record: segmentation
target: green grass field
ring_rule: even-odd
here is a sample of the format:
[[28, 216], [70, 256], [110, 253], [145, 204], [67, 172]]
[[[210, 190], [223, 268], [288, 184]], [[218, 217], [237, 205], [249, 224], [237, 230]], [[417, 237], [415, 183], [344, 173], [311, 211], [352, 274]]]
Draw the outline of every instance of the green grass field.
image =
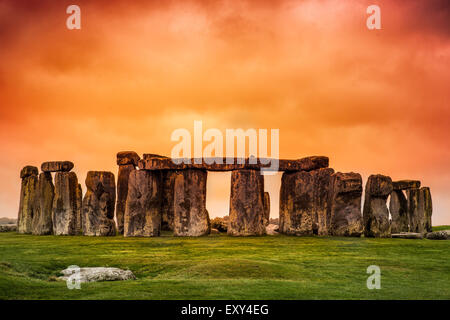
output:
[[[93, 237], [73, 236], [43, 236], [21, 235], [9, 232], [0, 234], [0, 299], [450, 299], [450, 241], [314, 237], [275, 236], [236, 238], [220, 235], [197, 238], [177, 238], [167, 235], [156, 238]], [[86, 266], [109, 266], [132, 270], [138, 279], [127, 281], [89, 283], [81, 285], [81, 290], [69, 290], [65, 282], [57, 280], [60, 271], [71, 265]], [[368, 265], [378, 265], [381, 269], [381, 290], [368, 290], [366, 286]]]

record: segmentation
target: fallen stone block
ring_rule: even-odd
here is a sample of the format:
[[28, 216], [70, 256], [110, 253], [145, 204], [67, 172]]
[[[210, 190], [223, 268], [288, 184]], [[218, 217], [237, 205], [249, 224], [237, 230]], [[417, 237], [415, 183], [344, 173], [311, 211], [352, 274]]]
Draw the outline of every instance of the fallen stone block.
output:
[[70, 267], [61, 271], [63, 275], [60, 279], [66, 281], [77, 281], [80, 283], [107, 281], [136, 280], [136, 278], [133, 273], [129, 270], [123, 270], [118, 268], [104, 267], [90, 267], [78, 268]]

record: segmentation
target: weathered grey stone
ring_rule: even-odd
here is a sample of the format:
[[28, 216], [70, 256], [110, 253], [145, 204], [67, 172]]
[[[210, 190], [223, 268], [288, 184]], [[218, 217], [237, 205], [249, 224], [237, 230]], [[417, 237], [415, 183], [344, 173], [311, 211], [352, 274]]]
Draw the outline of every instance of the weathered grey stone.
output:
[[83, 200], [82, 211], [83, 219], [83, 234], [90, 236], [114, 236], [116, 233], [116, 228], [114, 220], [115, 199], [116, 191], [114, 174], [110, 172], [100, 171], [88, 171], [86, 179], [86, 184], [87, 190]]
[[53, 233], [53, 223], [52, 218], [53, 206], [53, 202], [55, 193], [51, 172], [44, 172], [40, 173], [38, 183], [36, 190], [35, 203], [35, 215], [33, 216], [33, 220], [32, 233], [36, 235], [48, 235]]
[[392, 190], [392, 181], [390, 177], [382, 175], [370, 175], [366, 184], [364, 208], [363, 207], [364, 231], [364, 235], [367, 237], [391, 237], [391, 228], [389, 218], [389, 213], [387, 205], [387, 199]]
[[423, 234], [421, 233], [405, 232], [401, 232], [399, 233], [392, 233], [392, 238], [396, 238], [411, 239], [423, 239]]
[[68, 268], [61, 271], [64, 276], [60, 277], [60, 279], [65, 281], [70, 280], [76, 280], [80, 283], [106, 281], [131, 280], [137, 279], [132, 272], [133, 271], [127, 270], [123, 270], [118, 268], [106, 267], [96, 267], [76, 268], [72, 266]]
[[188, 169], [190, 170], [176, 171], [174, 185], [174, 236], [200, 236], [210, 234], [210, 223], [208, 213], [206, 209], [206, 190], [207, 172], [203, 170]]
[[330, 180], [334, 170], [330, 168], [325, 168], [307, 172], [303, 171], [297, 172], [287, 172], [283, 173], [280, 194], [280, 232], [286, 234], [299, 236], [316, 234], [321, 235], [326, 235], [329, 231], [329, 223], [327, 216]]
[[229, 222], [227, 231], [228, 235], [237, 236], [264, 235], [266, 232], [265, 228], [264, 205], [264, 176], [257, 170], [234, 170], [231, 175], [231, 188], [230, 205]]
[[26, 166], [21, 170], [20, 174], [20, 178], [22, 179], [26, 177], [34, 175], [35, 176], [39, 175], [38, 174], [38, 168], [33, 166]]
[[360, 173], [343, 173], [339, 172], [331, 175], [327, 220], [330, 221], [329, 234], [336, 236], [347, 236], [360, 237], [363, 231], [363, 224], [361, 210], [362, 184], [362, 179]]
[[269, 224], [265, 227], [266, 229], [266, 234], [269, 235], [279, 235], [278, 229], [279, 231], [279, 226], [274, 224]]
[[74, 166], [73, 162], [67, 161], [49, 161], [51, 162], [46, 162], [42, 163], [41, 168], [42, 172], [68, 172], [72, 170]]
[[123, 151], [117, 153], [117, 165], [126, 165], [131, 164], [135, 166], [137, 166], [140, 159], [140, 157], [136, 152], [132, 151]]
[[[156, 155], [148, 155], [138, 162], [139, 168], [143, 170], [174, 170], [197, 169], [215, 171], [250, 170], [258, 170], [264, 167], [266, 170], [287, 171], [309, 171], [328, 167], [329, 161], [328, 157], [318, 156], [313, 156], [295, 160], [250, 158], [207, 158], [197, 159], [193, 158], [189, 159], [173, 159]], [[278, 167], [272, 169], [270, 161], [278, 161]]]
[[417, 180], [402, 180], [398, 181], [393, 181], [392, 184], [393, 186], [393, 190], [403, 190], [415, 188], [420, 188], [421, 182]]
[[211, 220], [210, 225], [211, 223], [211, 227], [216, 229], [220, 231], [218, 232], [227, 232], [228, 226], [228, 220], [229, 222], [228, 216], [224, 217], [217, 217]]
[[435, 232], [430, 232], [426, 234], [426, 238], [432, 240], [446, 240], [450, 239], [450, 235], [445, 231], [437, 231]]
[[407, 191], [409, 225], [410, 231], [414, 232], [423, 233], [432, 231], [431, 219], [432, 213], [432, 203], [430, 189], [427, 187], [421, 187], [423, 188], [409, 189]]
[[17, 231], [17, 224], [7, 224], [3, 225], [0, 225], [0, 232], [10, 232]]
[[163, 183], [162, 199], [161, 208], [161, 229], [168, 231], [173, 231], [174, 225], [174, 186], [176, 174], [174, 170], [166, 170], [162, 171], [163, 179], [162, 183]]
[[162, 186], [161, 173], [157, 171], [134, 170], [130, 173], [129, 177], [128, 194], [126, 202], [126, 207], [124, 221], [124, 236], [129, 237], [134, 236], [151, 237], [160, 235], [161, 219], [161, 196]]
[[83, 196], [82, 192], [82, 188], [81, 184], [79, 184], [77, 185], [76, 194], [76, 199], [77, 219], [77, 226], [76, 228], [78, 233], [82, 232], [83, 226], [83, 221], [82, 206]]
[[128, 192], [129, 179], [130, 173], [136, 170], [134, 164], [127, 164], [123, 165], [120, 165], [118, 171], [117, 192], [116, 215], [117, 227], [119, 234], [123, 234], [124, 230], [124, 218], [126, 206], [126, 203]]
[[264, 192], [264, 217], [265, 221], [264, 224], [266, 227], [269, 223], [270, 217], [270, 195], [268, 192]]
[[32, 233], [33, 219], [36, 209], [36, 191], [38, 184], [38, 179], [37, 175], [38, 169], [35, 167], [27, 166], [22, 169], [20, 176], [22, 177], [20, 196], [20, 201], [18, 214], [17, 229], [18, 233]]
[[52, 210], [53, 232], [56, 235], [75, 235], [79, 233], [77, 229], [77, 190], [78, 182], [76, 174], [73, 172], [56, 172], [55, 177], [55, 195], [53, 201]]
[[408, 232], [409, 230], [408, 204], [408, 202], [402, 190], [394, 190], [391, 194], [390, 199], [389, 210], [391, 214], [391, 232], [393, 233]]

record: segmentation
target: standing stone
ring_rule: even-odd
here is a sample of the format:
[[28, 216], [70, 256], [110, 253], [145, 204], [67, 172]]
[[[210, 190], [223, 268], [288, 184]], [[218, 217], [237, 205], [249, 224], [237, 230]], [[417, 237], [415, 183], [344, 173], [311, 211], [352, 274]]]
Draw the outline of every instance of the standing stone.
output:
[[83, 197], [82, 192], [82, 188], [81, 184], [78, 184], [76, 191], [76, 195], [77, 215], [77, 227], [76, 227], [78, 232], [81, 232], [83, 227], [82, 216], [82, 203]]
[[364, 234], [367, 237], [391, 237], [391, 228], [389, 220], [389, 211], [386, 203], [389, 195], [393, 191], [392, 181], [390, 177], [382, 175], [370, 175], [366, 184], [365, 199], [363, 211], [364, 227], [365, 227]]
[[29, 166], [25, 166], [21, 171], [20, 176], [22, 180], [21, 185], [20, 201], [18, 214], [17, 229], [18, 233], [32, 233], [33, 218], [35, 214], [36, 206], [36, 191], [38, 183], [38, 171], [37, 167]]
[[161, 188], [162, 190], [161, 173], [158, 171], [133, 170], [130, 174], [129, 179], [128, 191], [124, 221], [124, 236], [128, 237], [135, 236], [151, 237], [160, 235], [161, 217], [160, 206], [161, 208]]
[[390, 196], [390, 200], [389, 209], [391, 216], [391, 233], [395, 233], [408, 232], [409, 230], [408, 204], [408, 202], [402, 190], [393, 190]]
[[127, 196], [128, 192], [129, 180], [130, 173], [134, 172], [136, 170], [134, 164], [119, 165], [117, 188], [117, 195], [116, 214], [117, 226], [119, 234], [123, 234], [124, 230], [124, 217], [126, 205]]
[[162, 180], [163, 188], [162, 193], [161, 216], [161, 229], [168, 231], [173, 231], [174, 225], [174, 186], [176, 174], [175, 170], [164, 170], [162, 172], [163, 176]]
[[119, 233], [123, 235], [124, 229], [124, 217], [126, 206], [126, 202], [128, 190], [129, 178], [130, 173], [134, 171], [140, 159], [140, 157], [136, 152], [132, 151], [124, 151], [117, 153], [117, 163], [119, 166], [117, 186], [117, 195], [116, 214], [117, 228]]
[[308, 235], [324, 235], [328, 234], [329, 224], [327, 217], [327, 212], [330, 180], [334, 170], [330, 168], [323, 168], [308, 172], [304, 171], [294, 172], [287, 172], [283, 173], [280, 194], [280, 232], [285, 234], [301, 236]]
[[48, 235], [53, 233], [53, 226], [52, 215], [54, 195], [55, 195], [55, 190], [52, 179], [52, 176], [50, 172], [44, 172], [39, 174], [39, 178], [38, 183], [36, 190], [35, 203], [36, 209], [35, 214], [33, 217], [33, 224], [32, 233], [36, 235]]
[[56, 235], [75, 235], [79, 233], [77, 229], [77, 192], [78, 182], [76, 174], [73, 172], [56, 172], [55, 177], [55, 195], [53, 201], [52, 215], [53, 225], [53, 233]]
[[343, 173], [339, 172], [331, 175], [329, 201], [327, 218], [330, 223], [329, 234], [335, 236], [349, 236], [360, 237], [363, 231], [363, 221], [361, 212], [362, 182], [361, 174], [351, 172], [349, 173]]
[[199, 236], [206, 235], [210, 233], [209, 217], [206, 208], [206, 188], [207, 174], [206, 170], [188, 169], [186, 170], [176, 171], [174, 181], [174, 236]]
[[270, 218], [270, 195], [268, 192], [264, 192], [264, 217], [265, 221], [264, 225], [266, 226], [269, 224]]
[[231, 188], [230, 207], [229, 222], [227, 231], [228, 235], [237, 236], [264, 235], [266, 233], [265, 226], [264, 199], [264, 177], [258, 170], [234, 170], [231, 176]]
[[114, 174], [110, 172], [98, 171], [88, 171], [86, 179], [86, 184], [87, 190], [83, 200], [82, 210], [83, 234], [90, 236], [114, 236], [116, 233], [116, 229], [114, 220], [115, 198], [116, 191]]
[[408, 209], [409, 223], [410, 231], [420, 233], [431, 232], [431, 226], [432, 204], [430, 189], [427, 187], [421, 187], [423, 188], [407, 189]]
[[334, 169], [330, 168], [322, 168], [317, 170], [310, 171], [314, 178], [314, 216], [313, 233], [321, 236], [330, 234], [331, 225], [331, 221], [328, 214], [328, 210], [330, 193], [330, 185], [332, 177], [334, 173]]

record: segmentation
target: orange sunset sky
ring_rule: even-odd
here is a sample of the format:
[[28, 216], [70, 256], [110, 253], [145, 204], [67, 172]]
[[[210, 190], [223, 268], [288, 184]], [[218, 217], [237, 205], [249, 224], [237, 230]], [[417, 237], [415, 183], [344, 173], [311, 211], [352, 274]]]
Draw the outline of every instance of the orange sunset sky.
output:
[[[280, 158], [298, 158], [311, 155], [328, 155], [331, 166], [337, 171], [362, 173], [364, 182], [371, 173], [387, 174], [394, 179], [418, 179], [431, 188], [434, 209], [433, 224], [450, 224], [450, 105], [450, 6], [448, 1], [343, 1], [339, 0], [253, 1], [45, 1], [0, 1], [0, 216], [16, 217], [19, 203], [20, 169], [26, 165], [38, 166], [46, 160], [72, 160], [83, 189], [87, 170], [117, 171], [115, 154], [122, 150], [169, 155], [175, 142], [170, 141], [171, 132], [179, 127], [193, 130], [193, 120], [202, 120], [204, 129], [249, 128], [280, 129]], [[208, 210], [212, 216], [228, 214], [229, 173], [215, 173], [208, 176]], [[367, 30], [366, 7], [375, 3], [381, 7], [381, 30]], [[280, 174], [266, 179], [266, 187], [271, 193], [272, 217], [277, 217]], [[66, 9], [72, 3], [81, 7], [81, 30], [68, 30]]]

